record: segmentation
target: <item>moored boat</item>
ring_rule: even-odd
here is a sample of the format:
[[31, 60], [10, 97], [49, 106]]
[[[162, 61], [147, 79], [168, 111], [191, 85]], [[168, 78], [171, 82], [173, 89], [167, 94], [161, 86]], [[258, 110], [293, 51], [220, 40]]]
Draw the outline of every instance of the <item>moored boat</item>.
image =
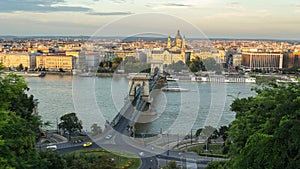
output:
[[169, 92], [186, 92], [190, 90], [188, 89], [178, 87], [165, 87], [161, 89], [162, 91]]

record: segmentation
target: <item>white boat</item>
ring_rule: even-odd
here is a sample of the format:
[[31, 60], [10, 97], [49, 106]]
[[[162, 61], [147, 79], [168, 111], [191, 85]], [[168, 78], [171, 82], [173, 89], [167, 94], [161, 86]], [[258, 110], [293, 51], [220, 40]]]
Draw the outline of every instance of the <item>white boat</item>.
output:
[[93, 76], [92, 73], [88, 72], [86, 73], [77, 74], [79, 75], [77, 76], [84, 77], [92, 77]]
[[175, 87], [165, 87], [161, 89], [162, 91], [167, 92], [186, 92], [190, 90], [188, 89], [182, 88], [174, 86]]
[[179, 79], [171, 76], [170, 77], [166, 77], [166, 80], [169, 81], [178, 81]]

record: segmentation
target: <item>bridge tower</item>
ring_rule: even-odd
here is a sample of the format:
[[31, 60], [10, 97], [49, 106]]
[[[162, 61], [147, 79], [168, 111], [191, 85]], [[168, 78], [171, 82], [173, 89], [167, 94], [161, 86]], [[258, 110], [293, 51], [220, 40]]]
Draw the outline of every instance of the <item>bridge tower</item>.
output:
[[163, 75], [164, 68], [163, 67], [163, 61], [161, 60], [153, 60], [149, 63], [151, 63], [151, 74], [153, 75], [155, 73], [156, 69], [158, 69], [158, 73], [161, 75]]
[[148, 73], [137, 73], [135, 74], [130, 74], [129, 77], [130, 80], [129, 81], [129, 99], [132, 100], [137, 97], [137, 94], [139, 94], [141, 95], [143, 100], [148, 101], [150, 93], [149, 86], [150, 77]]

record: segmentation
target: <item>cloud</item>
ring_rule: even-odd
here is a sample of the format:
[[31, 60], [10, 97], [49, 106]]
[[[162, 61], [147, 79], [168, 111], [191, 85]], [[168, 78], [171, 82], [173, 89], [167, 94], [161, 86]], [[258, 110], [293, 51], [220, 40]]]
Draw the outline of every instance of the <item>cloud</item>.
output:
[[110, 0], [114, 3], [121, 4], [126, 3], [126, 0]]
[[75, 6], [69, 6], [63, 5], [61, 4], [65, 2], [65, 0], [12, 0], [14, 1], [8, 0], [4, 0], [0, 1], [0, 13], [9, 12], [19, 12], [17, 11], [26, 12], [52, 12], [63, 11], [84, 12], [92, 10], [90, 8]]
[[243, 18], [241, 19], [250, 18], [257, 18], [255, 19], [262, 18], [268, 18], [273, 15], [272, 14], [266, 10], [258, 10], [260, 11], [243, 12], [235, 12], [223, 13], [219, 13], [211, 15], [204, 17], [204, 19], [209, 20], [221, 19], [223, 20], [228, 19], [230, 20], [238, 18]]
[[192, 4], [180, 3], [151, 3], [147, 4], [144, 6], [155, 9], [170, 8], [184, 8], [193, 6]]
[[87, 14], [92, 15], [105, 16], [109, 16], [124, 15], [130, 15], [134, 13], [131, 12], [90, 12]]

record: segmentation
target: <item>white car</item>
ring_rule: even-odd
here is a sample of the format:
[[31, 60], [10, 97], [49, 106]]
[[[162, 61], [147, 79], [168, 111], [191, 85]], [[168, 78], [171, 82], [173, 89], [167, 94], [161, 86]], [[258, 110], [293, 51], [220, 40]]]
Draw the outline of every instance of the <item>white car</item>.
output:
[[113, 138], [112, 137], [112, 135], [108, 135], [104, 138], [107, 139]]
[[46, 149], [51, 150], [57, 150], [57, 146], [55, 145], [50, 145], [46, 147]]
[[140, 156], [144, 156], [144, 152], [140, 152], [139, 154]]

